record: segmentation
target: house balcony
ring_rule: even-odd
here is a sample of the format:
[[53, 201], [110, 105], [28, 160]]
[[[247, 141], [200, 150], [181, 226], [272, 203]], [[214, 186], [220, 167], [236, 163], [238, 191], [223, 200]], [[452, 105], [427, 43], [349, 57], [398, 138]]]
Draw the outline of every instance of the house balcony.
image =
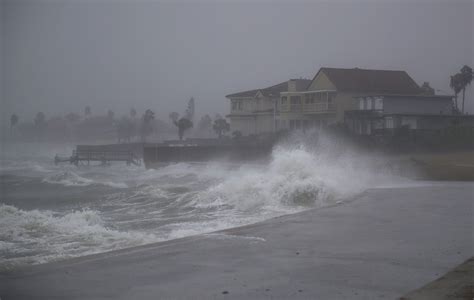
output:
[[298, 104], [284, 104], [280, 105], [279, 110], [281, 112], [296, 112], [308, 114], [317, 113], [331, 113], [335, 112], [335, 107], [334, 103], [322, 102], [320, 103]]

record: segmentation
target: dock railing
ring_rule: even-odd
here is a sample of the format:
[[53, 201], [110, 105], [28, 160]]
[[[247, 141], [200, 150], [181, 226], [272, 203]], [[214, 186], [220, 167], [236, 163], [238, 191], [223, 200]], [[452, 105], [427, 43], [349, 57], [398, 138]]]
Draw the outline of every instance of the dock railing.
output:
[[72, 154], [69, 158], [65, 157], [61, 157], [56, 155], [55, 160], [56, 164], [63, 162], [68, 162], [77, 166], [85, 163], [90, 164], [90, 162], [100, 162], [105, 165], [106, 164], [113, 161], [120, 161], [125, 162], [129, 165], [132, 164], [137, 165], [141, 165], [141, 161], [133, 152], [127, 151], [94, 151], [82, 150], [80, 151], [74, 150]]

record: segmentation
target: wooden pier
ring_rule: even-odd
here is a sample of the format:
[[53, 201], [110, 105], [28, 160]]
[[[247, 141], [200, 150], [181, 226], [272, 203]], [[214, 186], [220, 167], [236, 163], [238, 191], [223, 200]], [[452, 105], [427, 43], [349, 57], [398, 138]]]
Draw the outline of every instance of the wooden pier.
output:
[[69, 157], [61, 157], [56, 155], [54, 160], [56, 165], [63, 162], [68, 162], [77, 166], [82, 165], [90, 165], [91, 162], [99, 162], [103, 165], [106, 165], [110, 162], [124, 162], [128, 165], [132, 164], [137, 166], [141, 165], [141, 160], [133, 152], [129, 151], [102, 151], [82, 149], [83, 150], [74, 150], [72, 155]]

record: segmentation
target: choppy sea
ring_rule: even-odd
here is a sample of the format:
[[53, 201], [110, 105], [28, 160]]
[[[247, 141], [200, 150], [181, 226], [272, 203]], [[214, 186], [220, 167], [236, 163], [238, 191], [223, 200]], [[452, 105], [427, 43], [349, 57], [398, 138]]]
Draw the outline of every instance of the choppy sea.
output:
[[72, 145], [30, 144], [3, 144], [0, 160], [0, 270], [120, 249], [199, 234], [253, 223], [279, 216], [334, 204], [343, 201], [369, 188], [402, 180], [381, 169], [377, 160], [384, 159], [358, 153], [341, 145], [329, 143], [324, 147], [313, 147], [292, 142], [275, 147], [270, 162], [263, 164], [232, 164], [224, 162], [211, 162], [203, 164], [181, 163], [165, 165], [155, 170], [118, 163], [107, 166], [93, 166], [53, 165], [54, 154], [71, 154]]

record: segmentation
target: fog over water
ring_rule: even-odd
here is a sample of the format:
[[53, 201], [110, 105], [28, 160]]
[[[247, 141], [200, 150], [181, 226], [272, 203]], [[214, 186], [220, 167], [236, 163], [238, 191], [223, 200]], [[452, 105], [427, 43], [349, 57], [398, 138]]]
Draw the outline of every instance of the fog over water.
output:
[[[191, 1], [117, 1], [1, 0], [2, 120], [6, 121], [12, 112], [18, 114], [22, 121], [31, 120], [38, 111], [44, 111], [47, 117], [72, 111], [81, 114], [86, 105], [91, 105], [93, 114], [104, 114], [111, 108], [118, 115], [126, 114], [132, 105], [141, 112], [148, 108], [154, 110], [159, 118], [166, 119], [170, 111], [180, 111], [191, 96], [196, 97], [196, 115], [229, 112], [229, 102], [224, 96], [233, 92], [267, 86], [293, 78], [312, 78], [320, 67], [354, 67], [405, 70], [420, 84], [427, 80], [440, 93], [450, 93], [449, 76], [457, 72], [465, 64], [473, 66], [473, 1], [438, 1], [279, 1], [274, 3], [267, 1], [227, 1], [223, 2]], [[474, 112], [472, 87], [468, 92], [467, 109]]]

